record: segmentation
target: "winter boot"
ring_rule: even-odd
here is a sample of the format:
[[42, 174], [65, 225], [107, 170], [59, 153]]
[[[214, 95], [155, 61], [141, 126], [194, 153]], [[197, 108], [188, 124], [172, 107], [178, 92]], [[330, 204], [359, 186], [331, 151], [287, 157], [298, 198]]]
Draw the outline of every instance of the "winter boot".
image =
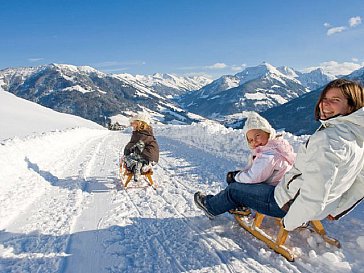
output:
[[203, 210], [206, 216], [211, 220], [215, 217], [214, 215], [209, 212], [207, 208], [205, 202], [207, 197], [200, 192], [196, 192], [194, 195], [194, 201], [196, 205], [199, 209]]
[[149, 172], [152, 168], [153, 167], [149, 164], [145, 164], [147, 165], [143, 165], [142, 169], [141, 167], [141, 172], [144, 173], [145, 173]]
[[141, 170], [142, 164], [141, 162], [137, 162], [134, 169], [134, 180], [136, 183], [139, 179], [141, 175]]

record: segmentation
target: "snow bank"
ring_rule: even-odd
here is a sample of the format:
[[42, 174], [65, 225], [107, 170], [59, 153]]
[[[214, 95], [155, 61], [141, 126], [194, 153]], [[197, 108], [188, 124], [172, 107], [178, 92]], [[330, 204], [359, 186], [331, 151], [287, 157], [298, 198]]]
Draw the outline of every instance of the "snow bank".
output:
[[[156, 126], [155, 131], [156, 135], [166, 136], [170, 138], [175, 139], [215, 155], [221, 157], [241, 163], [245, 164], [247, 158], [250, 153], [250, 150], [247, 145], [245, 138], [241, 129], [237, 129], [227, 128], [222, 125], [215, 122], [211, 122], [194, 123], [191, 125], [176, 125]], [[309, 136], [300, 136], [298, 137], [286, 132], [278, 132], [278, 134], [282, 134], [283, 138], [290, 142], [296, 152], [300, 144], [304, 142]]]
[[58, 112], [18, 97], [8, 92], [0, 91], [0, 140], [15, 137], [23, 137], [28, 135], [69, 128], [82, 127], [97, 129], [102, 129], [103, 127], [91, 121], [75, 116]]

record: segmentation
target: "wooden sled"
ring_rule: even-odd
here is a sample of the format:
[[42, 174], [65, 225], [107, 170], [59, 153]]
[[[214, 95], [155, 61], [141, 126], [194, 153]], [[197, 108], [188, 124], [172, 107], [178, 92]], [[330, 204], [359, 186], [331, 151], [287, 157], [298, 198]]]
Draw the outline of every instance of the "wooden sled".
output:
[[[120, 166], [120, 173], [121, 181], [126, 189], [129, 183], [132, 179], [134, 175], [134, 174], [127, 169], [124, 163], [121, 163]], [[146, 172], [142, 172], [141, 175], [145, 177], [147, 181], [153, 189], [157, 189], [155, 188], [157, 187], [152, 178], [153, 173], [152, 169], [150, 169]]]
[[[284, 245], [285, 242], [288, 236], [288, 231], [284, 229], [281, 223], [280, 219], [277, 218], [277, 223], [279, 227], [278, 233], [275, 239], [265, 233], [260, 227], [265, 216], [266, 215], [256, 212], [254, 220], [251, 223], [247, 222], [248, 218], [240, 215], [236, 214], [234, 216], [239, 225], [249, 232], [258, 239], [264, 242], [271, 249], [285, 257], [288, 261], [293, 262], [295, 257], [292, 251]], [[314, 220], [309, 222], [309, 226], [322, 237], [324, 241], [339, 248], [341, 247], [340, 242], [337, 240], [328, 236], [320, 220]]]

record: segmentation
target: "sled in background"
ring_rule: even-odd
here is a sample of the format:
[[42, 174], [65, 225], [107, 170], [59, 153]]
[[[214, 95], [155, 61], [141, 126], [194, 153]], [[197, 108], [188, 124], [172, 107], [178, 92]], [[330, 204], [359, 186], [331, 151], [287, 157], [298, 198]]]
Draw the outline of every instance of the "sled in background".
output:
[[[125, 164], [121, 159], [119, 164], [120, 168], [120, 176], [121, 182], [125, 189], [127, 187], [129, 183], [132, 179], [134, 175], [134, 173], [130, 171], [126, 168]], [[151, 168], [149, 170], [145, 172], [141, 172], [141, 176], [145, 178], [145, 179], [153, 189], [156, 189], [157, 187], [152, 178], [153, 172]]]
[[[288, 231], [284, 229], [281, 223], [281, 219], [276, 218], [276, 222], [279, 229], [275, 239], [264, 232], [261, 225], [265, 216], [266, 215], [256, 212], [254, 218], [250, 217], [237, 214], [234, 214], [234, 216], [239, 225], [249, 232], [258, 239], [264, 242], [271, 249], [285, 257], [288, 261], [293, 262], [295, 257], [292, 251], [284, 245], [289, 233]], [[309, 226], [305, 227], [317, 233], [322, 237], [324, 241], [339, 248], [341, 247], [340, 242], [337, 240], [328, 236], [320, 220], [314, 220], [309, 222]]]

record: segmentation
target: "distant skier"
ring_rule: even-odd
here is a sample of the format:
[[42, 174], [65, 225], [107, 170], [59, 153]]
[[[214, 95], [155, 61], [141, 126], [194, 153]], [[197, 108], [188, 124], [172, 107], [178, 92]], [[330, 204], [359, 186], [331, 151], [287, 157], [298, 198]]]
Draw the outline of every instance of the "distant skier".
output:
[[133, 128], [131, 139], [127, 144], [124, 149], [124, 155], [123, 160], [128, 170], [134, 173], [134, 180], [136, 181], [140, 178], [141, 173], [146, 172], [151, 169], [151, 167], [157, 163], [159, 159], [159, 146], [155, 137], [154, 138], [153, 130], [151, 126], [151, 122], [149, 116], [145, 113], [139, 113], [130, 119], [130, 124]]

